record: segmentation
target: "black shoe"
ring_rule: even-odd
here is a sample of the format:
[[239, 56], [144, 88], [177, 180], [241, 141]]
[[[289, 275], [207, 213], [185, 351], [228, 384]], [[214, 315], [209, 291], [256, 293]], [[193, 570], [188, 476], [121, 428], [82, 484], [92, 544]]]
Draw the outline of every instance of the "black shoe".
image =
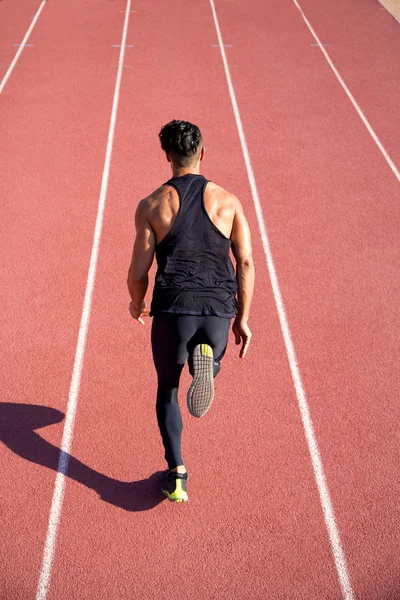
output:
[[188, 502], [187, 483], [188, 477], [187, 473], [183, 474], [168, 470], [166, 470], [163, 475], [163, 480], [161, 488], [162, 493], [171, 501], [176, 502]]

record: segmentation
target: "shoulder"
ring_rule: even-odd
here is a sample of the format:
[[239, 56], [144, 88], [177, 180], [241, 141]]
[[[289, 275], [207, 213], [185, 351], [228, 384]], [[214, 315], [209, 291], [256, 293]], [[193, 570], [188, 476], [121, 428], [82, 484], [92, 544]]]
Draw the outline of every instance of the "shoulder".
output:
[[136, 211], [137, 214], [143, 216], [148, 216], [160, 207], [164, 203], [169, 201], [173, 192], [173, 188], [169, 186], [163, 185], [155, 190], [148, 196], [141, 200], [138, 204]]
[[229, 208], [235, 210], [242, 210], [241, 204], [238, 198], [233, 194], [222, 187], [218, 185], [213, 182], [208, 182], [207, 187], [207, 193], [213, 196], [213, 197], [219, 204], [225, 208]]

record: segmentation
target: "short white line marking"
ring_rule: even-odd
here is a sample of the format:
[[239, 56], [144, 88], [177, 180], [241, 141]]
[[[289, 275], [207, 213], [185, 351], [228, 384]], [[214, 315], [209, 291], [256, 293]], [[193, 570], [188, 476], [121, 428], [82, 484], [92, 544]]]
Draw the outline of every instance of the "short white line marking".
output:
[[15, 56], [0, 85], [0, 94], [2, 93], [6, 83], [10, 76], [18, 60], [19, 56], [20, 56], [33, 29], [46, 3], [46, 0], [43, 0], [39, 7], [39, 8], [34, 17], [29, 28], [28, 29], [18, 50], [17, 51]]
[[303, 11], [297, 0], [293, 0], [306, 24], [321, 50], [344, 90], [367, 129], [373, 139], [399, 182], [400, 182], [400, 172], [389, 155], [358, 104], [333, 63], [328, 53], [323, 46], [314, 30]]
[[214, 0], [210, 0], [215, 26], [217, 33], [228, 86], [249, 181], [268, 268], [270, 278], [291, 372], [305, 434], [320, 498], [323, 513], [342, 593], [345, 600], [354, 600], [355, 596], [351, 585], [344, 554], [329, 492], [305, 392], [303, 386], [284, 306], [283, 300], [274, 263], [251, 162], [234, 89], [223, 45], [223, 41], [214, 4]]
[[107, 190], [108, 184], [118, 106], [126, 39], [130, 12], [131, 0], [127, 0], [126, 12], [119, 58], [119, 64], [113, 101], [103, 174], [102, 179], [91, 255], [84, 300], [73, 369], [64, 427], [54, 491], [51, 507], [40, 575], [37, 591], [36, 600], [45, 600], [49, 589], [57, 536], [61, 516], [69, 458], [69, 454], [72, 442], [85, 350], [96, 272]]

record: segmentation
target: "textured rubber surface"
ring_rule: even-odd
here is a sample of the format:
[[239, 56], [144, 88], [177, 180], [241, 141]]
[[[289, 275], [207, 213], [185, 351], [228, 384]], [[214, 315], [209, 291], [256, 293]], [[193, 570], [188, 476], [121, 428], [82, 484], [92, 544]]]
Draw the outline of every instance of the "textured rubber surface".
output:
[[214, 396], [214, 381], [213, 368], [214, 364], [212, 348], [206, 344], [198, 344], [193, 351], [193, 380], [187, 394], [187, 404], [189, 412], [196, 417], [201, 417], [210, 409]]

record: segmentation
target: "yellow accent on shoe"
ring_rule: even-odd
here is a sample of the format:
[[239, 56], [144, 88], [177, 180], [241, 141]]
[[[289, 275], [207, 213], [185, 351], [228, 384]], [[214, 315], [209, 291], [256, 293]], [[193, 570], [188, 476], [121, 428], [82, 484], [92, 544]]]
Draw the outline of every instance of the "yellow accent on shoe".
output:
[[207, 356], [211, 358], [213, 358], [213, 353], [212, 349], [209, 345], [205, 344], [201, 344], [201, 352], [202, 356]]
[[176, 481], [176, 486], [175, 490], [171, 495], [167, 490], [161, 489], [161, 490], [164, 495], [167, 496], [170, 501], [179, 502], [184, 502], [188, 501], [188, 495], [186, 491], [182, 489], [182, 482], [179, 478]]

